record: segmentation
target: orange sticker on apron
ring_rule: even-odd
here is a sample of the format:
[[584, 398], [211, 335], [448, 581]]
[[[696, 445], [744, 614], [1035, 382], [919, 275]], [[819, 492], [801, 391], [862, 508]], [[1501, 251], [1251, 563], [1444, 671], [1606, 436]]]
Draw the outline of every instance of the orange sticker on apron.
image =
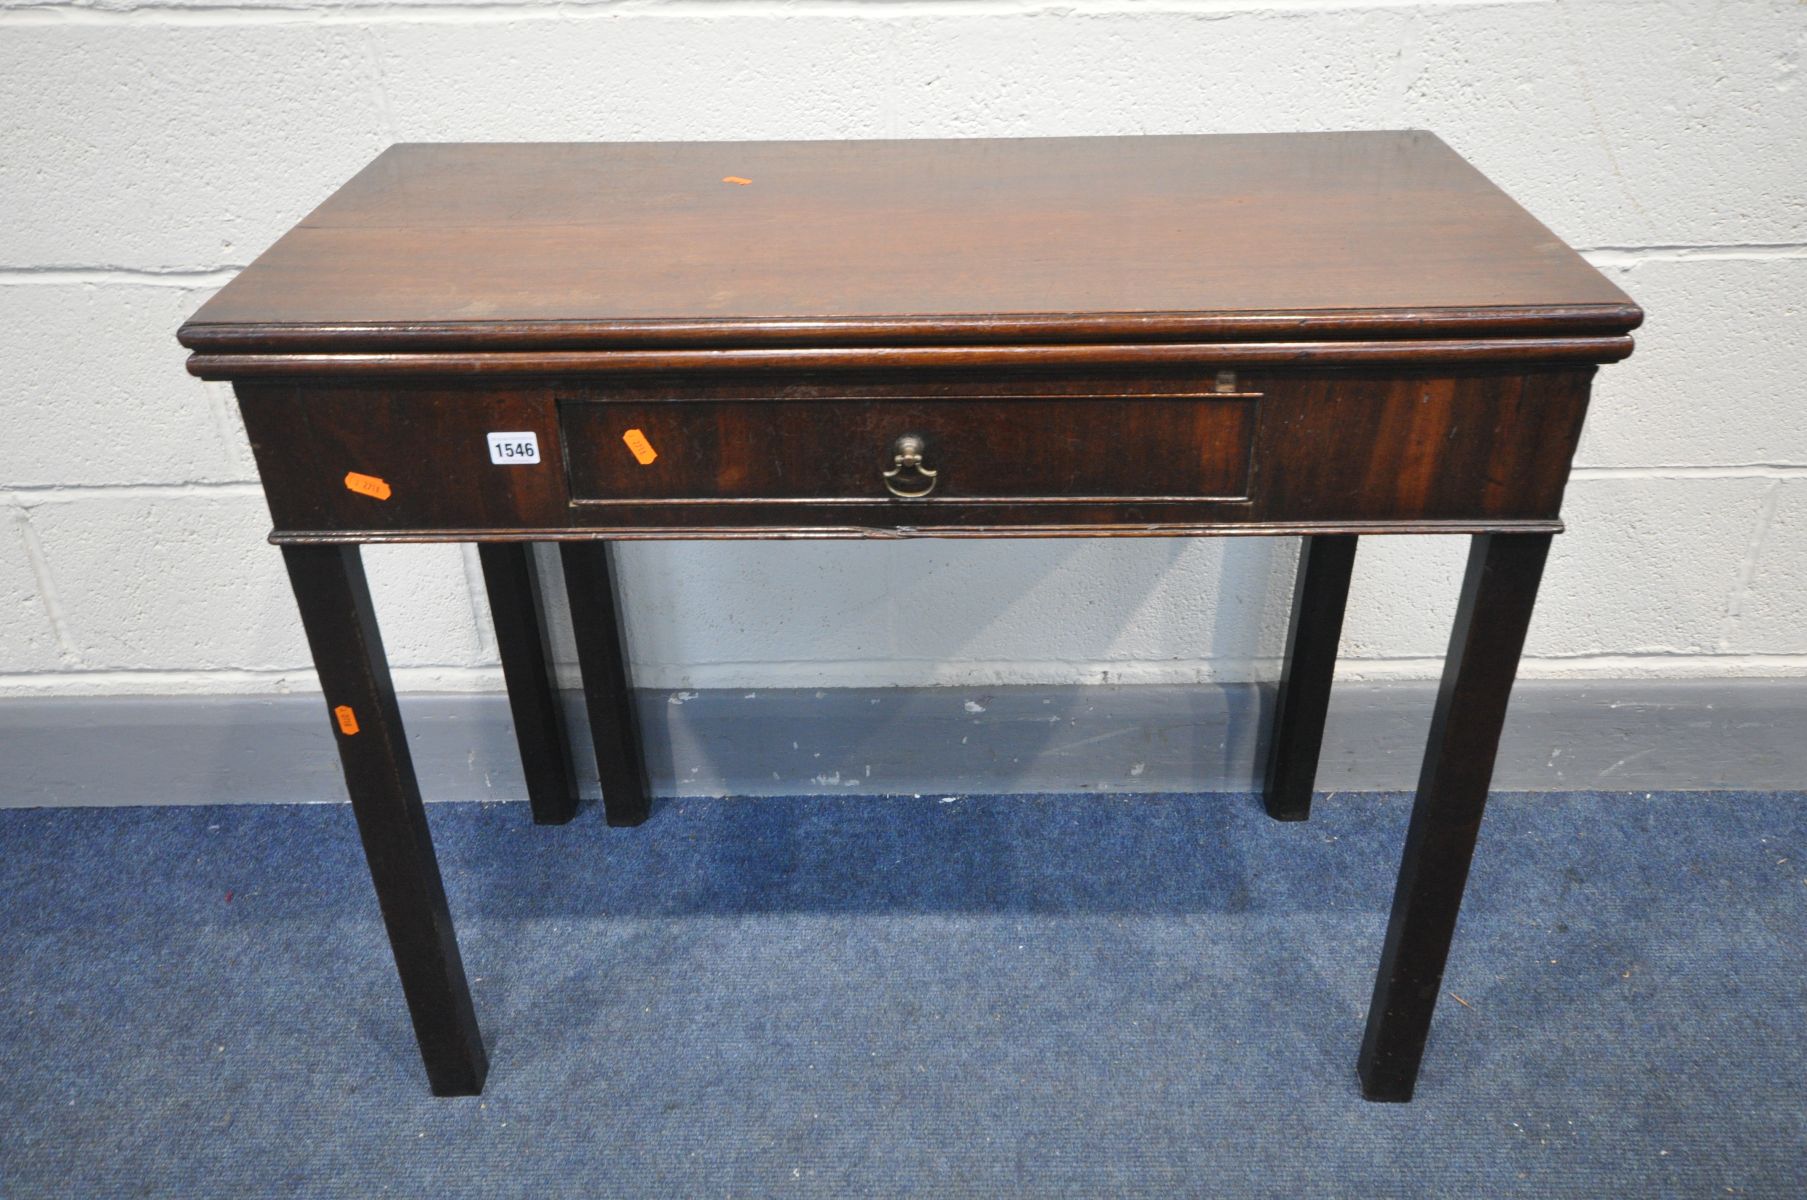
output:
[[644, 433], [638, 427], [626, 431], [621, 438], [641, 465], [650, 465], [657, 457], [657, 453]]
[[356, 472], [348, 472], [343, 479], [344, 486], [351, 491], [380, 500], [387, 500], [393, 494], [390, 485], [381, 478]]
[[340, 731], [347, 736], [354, 735], [360, 731], [353, 709], [349, 706], [341, 705], [333, 708], [333, 713]]

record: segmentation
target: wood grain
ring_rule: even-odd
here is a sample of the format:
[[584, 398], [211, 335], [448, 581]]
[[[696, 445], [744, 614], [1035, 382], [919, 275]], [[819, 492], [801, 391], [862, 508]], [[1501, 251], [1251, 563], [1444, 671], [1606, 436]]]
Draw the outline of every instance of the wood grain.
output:
[[204, 379], [289, 377], [409, 377], [599, 375], [669, 372], [717, 373], [754, 370], [772, 372], [870, 371], [876, 369], [943, 371], [995, 367], [1008, 369], [1250, 365], [1418, 364], [1608, 362], [1627, 358], [1634, 348], [1630, 336], [1617, 336], [1273, 343], [1189, 343], [787, 348], [660, 350], [215, 354], [192, 354], [187, 369]]
[[1317, 134], [824, 142], [400, 145], [385, 152], [210, 300], [181, 331], [184, 344], [216, 354], [793, 346], [1167, 340], [1338, 340], [1424, 336], [1623, 335], [1641, 318], [1633, 302], [1431, 133], [1407, 131]]
[[[1239, 524], [1325, 532], [1388, 523], [1508, 530], [1555, 522], [1588, 400], [1590, 367], [1539, 370], [1242, 372], [1236, 396], [1212, 395], [1213, 377], [1196, 373], [974, 376], [944, 378], [587, 380], [245, 381], [236, 386], [280, 541], [339, 534], [429, 540], [444, 531], [516, 531], [542, 539], [561, 530], [694, 536], [793, 530], [860, 536], [890, 531], [1231, 529]], [[930, 436], [931, 456], [949, 471], [943, 486], [922, 501], [892, 498], [879, 477], [895, 438], [910, 431]], [[487, 431], [532, 431], [543, 450], [537, 465], [497, 466], [487, 458]], [[649, 435], [660, 457], [643, 468], [620, 439], [629, 427]], [[343, 483], [351, 471], [385, 481], [389, 497], [379, 500]]]
[[[1148, 398], [1060, 397], [897, 399], [877, 405], [861, 400], [630, 402], [618, 399], [571, 400], [559, 405], [572, 504], [636, 504], [655, 499], [712, 505], [782, 501], [877, 505], [898, 514], [910, 510], [886, 489], [881, 472], [894, 464], [894, 444], [901, 435], [918, 434], [927, 440], [927, 465], [938, 473], [924, 506], [954, 500], [987, 503], [1247, 499], [1256, 397], [1201, 395]], [[622, 442], [628, 429], [637, 429], [664, 453], [642, 465]], [[1137, 465], [1132, 479], [1122, 472], [1125, 459]]]

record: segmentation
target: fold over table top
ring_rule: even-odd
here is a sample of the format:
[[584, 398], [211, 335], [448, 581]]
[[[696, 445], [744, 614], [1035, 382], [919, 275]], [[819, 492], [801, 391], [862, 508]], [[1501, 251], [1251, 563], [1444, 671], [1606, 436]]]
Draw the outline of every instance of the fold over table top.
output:
[[327, 356], [346, 366], [417, 354], [468, 364], [477, 353], [766, 350], [789, 347], [999, 347], [1039, 345], [1414, 342], [1436, 339], [1522, 340], [1523, 359], [1548, 343], [1555, 358], [1622, 358], [1642, 313], [1628, 297], [1431, 133], [1404, 131], [1363, 133], [824, 142], [396, 145], [379, 156], [210, 300], [180, 332], [202, 375], [269, 374]]

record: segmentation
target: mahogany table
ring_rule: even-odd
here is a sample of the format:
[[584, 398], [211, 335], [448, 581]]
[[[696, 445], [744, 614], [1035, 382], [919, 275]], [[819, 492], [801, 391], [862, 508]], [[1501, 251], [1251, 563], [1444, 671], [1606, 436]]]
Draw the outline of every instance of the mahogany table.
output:
[[1358, 1066], [1365, 1096], [1410, 1099], [1440, 986], [1518, 660], [1598, 363], [1625, 358], [1642, 313], [1628, 298], [1433, 135], [1416, 131], [1244, 136], [783, 143], [400, 145], [382, 154], [233, 280], [180, 330], [194, 375], [233, 381], [321, 682], [358, 825], [433, 1092], [477, 1093], [487, 1065], [357, 548], [372, 541], [478, 542], [536, 821], [568, 820], [577, 800], [547, 662], [531, 542], [560, 544], [608, 823], [637, 825], [650, 809], [615, 600], [611, 544], [624, 538], [1286, 535], [1304, 537], [1264, 794], [1274, 818], [1307, 817], [1354, 551], [1360, 534], [1456, 533], [1473, 539]]

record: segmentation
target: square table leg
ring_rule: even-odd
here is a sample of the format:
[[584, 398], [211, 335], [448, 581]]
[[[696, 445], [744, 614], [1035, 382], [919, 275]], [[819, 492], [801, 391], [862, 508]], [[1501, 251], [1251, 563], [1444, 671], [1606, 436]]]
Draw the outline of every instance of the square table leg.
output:
[[355, 817], [432, 1090], [437, 1095], [475, 1095], [482, 1090], [487, 1063], [358, 548], [354, 545], [284, 545], [282, 551], [323, 690]]
[[650, 798], [637, 715], [629, 679], [613, 569], [613, 546], [605, 540], [560, 542], [560, 549], [576, 644], [600, 780], [607, 823], [612, 826], [635, 826], [645, 821], [650, 813]]
[[1356, 535], [1307, 535], [1301, 548], [1282, 675], [1277, 695], [1264, 780], [1264, 803], [1268, 814], [1278, 820], [1299, 821], [1308, 819], [1357, 542]]
[[1433, 1014], [1484, 809], [1509, 698], [1550, 543], [1550, 534], [1482, 534], [1474, 537], [1405, 844], [1404, 853], [1358, 1065], [1363, 1093], [1370, 1100], [1406, 1101], [1411, 1098]]
[[478, 548], [534, 822], [545, 826], [567, 823], [577, 811], [579, 795], [572, 766], [564, 713], [553, 677], [539, 578], [534, 563], [532, 542], [482, 542]]

